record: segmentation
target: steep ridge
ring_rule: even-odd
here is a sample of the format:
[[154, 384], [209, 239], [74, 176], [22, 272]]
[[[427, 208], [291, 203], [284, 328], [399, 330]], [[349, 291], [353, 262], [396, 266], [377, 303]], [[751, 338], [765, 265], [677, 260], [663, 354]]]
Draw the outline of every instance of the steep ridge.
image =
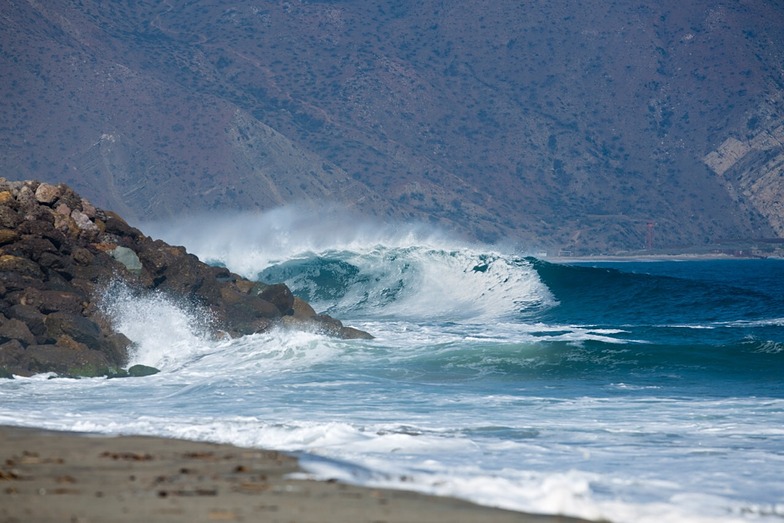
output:
[[0, 178], [0, 370], [4, 374], [27, 375], [48, 372], [70, 375], [121, 375], [128, 360], [129, 339], [114, 329], [111, 319], [102, 310], [101, 297], [111, 286], [120, 282], [137, 293], [161, 293], [175, 300], [203, 309], [210, 319], [212, 330], [216, 336], [237, 336], [266, 331], [274, 326], [307, 329], [345, 338], [370, 337], [367, 333], [345, 326], [338, 320], [315, 312], [309, 304], [295, 297], [286, 285], [250, 281], [223, 268], [209, 266], [185, 250], [148, 237], [129, 225], [115, 213], [97, 208], [64, 185], [53, 185], [34, 181], [12, 182]]

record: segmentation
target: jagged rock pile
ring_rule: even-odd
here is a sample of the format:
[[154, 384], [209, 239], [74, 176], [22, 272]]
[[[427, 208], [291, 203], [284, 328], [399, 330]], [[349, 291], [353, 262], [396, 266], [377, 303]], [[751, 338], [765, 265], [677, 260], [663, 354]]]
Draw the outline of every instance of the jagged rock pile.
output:
[[295, 297], [284, 284], [269, 285], [247, 280], [223, 268], [206, 265], [185, 250], [145, 236], [113, 212], [98, 209], [64, 185], [52, 185], [35, 181], [13, 182], [0, 178], [0, 373], [26, 375], [51, 371], [63, 375], [109, 375], [121, 373], [128, 360], [129, 339], [114, 329], [97, 302], [102, 291], [114, 281], [120, 280], [140, 292], [159, 291], [209, 310], [215, 331], [234, 336], [264, 331], [278, 324], [310, 329], [345, 338], [368, 338], [369, 334], [343, 325], [329, 316], [316, 314], [309, 304]]

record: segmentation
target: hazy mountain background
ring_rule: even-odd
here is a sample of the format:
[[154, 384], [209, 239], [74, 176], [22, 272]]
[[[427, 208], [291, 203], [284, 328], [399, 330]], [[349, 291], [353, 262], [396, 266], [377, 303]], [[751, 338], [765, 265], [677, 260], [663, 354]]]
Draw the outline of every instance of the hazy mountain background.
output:
[[509, 240], [550, 252], [605, 253], [645, 248], [651, 222], [655, 247], [706, 246], [734, 239], [784, 239], [784, 4], [779, 0], [486, 0], [178, 1], [2, 0], [0, 4], [0, 176], [68, 183], [97, 204], [137, 221], [239, 209], [268, 209], [293, 203], [312, 207], [332, 202], [384, 221], [419, 220], [486, 241]]

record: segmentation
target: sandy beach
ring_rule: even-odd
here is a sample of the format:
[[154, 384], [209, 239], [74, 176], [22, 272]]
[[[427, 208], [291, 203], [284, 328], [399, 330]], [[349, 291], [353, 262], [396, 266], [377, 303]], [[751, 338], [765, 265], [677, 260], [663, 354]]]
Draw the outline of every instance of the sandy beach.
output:
[[479, 506], [460, 500], [401, 491], [357, 487], [336, 482], [292, 479], [290, 475], [301, 471], [295, 458], [279, 452], [206, 443], [137, 436], [110, 436], [46, 431], [32, 428], [0, 427], [0, 520], [7, 522], [140, 522], [254, 521], [275, 522], [524, 522], [548, 523], [581, 521], [568, 517], [531, 515]]

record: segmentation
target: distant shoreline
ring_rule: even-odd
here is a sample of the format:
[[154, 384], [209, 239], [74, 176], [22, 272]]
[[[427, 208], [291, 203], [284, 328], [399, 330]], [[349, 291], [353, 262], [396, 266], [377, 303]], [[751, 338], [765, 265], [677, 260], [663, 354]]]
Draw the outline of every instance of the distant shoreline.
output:
[[600, 262], [650, 262], [673, 261], [691, 261], [748, 260], [783, 259], [777, 256], [741, 256], [718, 253], [695, 254], [684, 253], [680, 254], [647, 254], [625, 255], [611, 255], [577, 256], [570, 257], [562, 256], [546, 257], [538, 258], [544, 261], [555, 263], [577, 263]]

